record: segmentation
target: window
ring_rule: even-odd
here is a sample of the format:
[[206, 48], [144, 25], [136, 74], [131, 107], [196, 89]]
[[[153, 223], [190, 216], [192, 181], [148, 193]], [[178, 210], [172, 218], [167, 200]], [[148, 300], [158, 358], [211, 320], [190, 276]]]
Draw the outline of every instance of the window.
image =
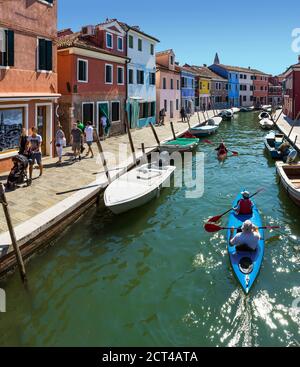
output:
[[151, 72], [149, 74], [149, 84], [151, 85], [155, 85], [155, 82], [156, 74]]
[[155, 116], [156, 112], [156, 104], [155, 102], [151, 102], [150, 114], [151, 116], [149, 117], [151, 117]]
[[133, 79], [134, 75], [134, 73], [132, 69], [129, 69], [128, 82], [128, 84], [133, 84], [134, 83]]
[[137, 70], [137, 84], [144, 84], [144, 71], [142, 70]]
[[167, 100], [164, 100], [164, 109], [166, 113], [167, 111]]
[[113, 84], [113, 66], [108, 64], [106, 64], [105, 67], [105, 83], [108, 84]]
[[147, 102], [144, 102], [139, 104], [140, 108], [140, 112], [139, 117], [141, 119], [149, 117], [148, 113], [149, 105]]
[[77, 62], [77, 81], [80, 82], [88, 82], [88, 61], [86, 60], [78, 59]]
[[179, 108], [179, 99], [176, 99], [176, 109], [178, 112]]
[[246, 102], [247, 100], [247, 96], [243, 96], [243, 101]]
[[180, 84], [178, 79], [177, 81], [177, 90], [181, 89], [180, 88]]
[[83, 103], [82, 106], [82, 122], [85, 124], [90, 121], [91, 122], [93, 122], [94, 118], [94, 103], [89, 103], [89, 102], [87, 103]]
[[38, 41], [38, 65], [37, 69], [40, 71], [52, 71], [52, 41], [51, 41], [44, 39], [39, 38]]
[[115, 101], [111, 103], [111, 118], [112, 122], [119, 122], [120, 120], [120, 103], [119, 101]]
[[10, 30], [5, 30], [1, 28], [0, 29], [0, 66], [6, 66], [4, 67], [10, 66], [14, 66], [14, 32]]
[[122, 67], [118, 66], [117, 69], [117, 81], [118, 85], [124, 85], [124, 67]]
[[142, 39], [139, 38], [138, 41], [138, 51], [142, 51]]
[[163, 78], [163, 89], [166, 89], [166, 78]]
[[128, 41], [129, 45], [129, 48], [133, 49], [134, 47], [134, 40], [132, 35], [129, 35]]
[[113, 35], [109, 33], [106, 33], [106, 46], [107, 48], [111, 48], [112, 50], [113, 46]]
[[0, 153], [13, 149], [18, 148], [19, 144], [19, 139], [24, 123], [24, 108], [13, 108], [11, 109], [0, 109]]
[[150, 54], [153, 55], [154, 55], [154, 45], [152, 44], [150, 44]]
[[170, 62], [172, 66], [174, 63], [174, 57], [172, 56], [170, 56]]
[[118, 37], [118, 51], [123, 51], [123, 38], [122, 37]]
[[174, 81], [172, 78], [170, 81], [170, 89], [173, 90], [174, 88]]

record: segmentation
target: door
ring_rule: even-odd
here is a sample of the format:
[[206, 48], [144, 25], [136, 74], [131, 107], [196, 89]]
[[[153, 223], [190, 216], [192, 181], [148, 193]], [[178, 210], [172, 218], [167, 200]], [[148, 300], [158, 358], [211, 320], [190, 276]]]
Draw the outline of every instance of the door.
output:
[[110, 123], [109, 118], [109, 107], [108, 102], [99, 102], [98, 105], [98, 122], [97, 120], [98, 127], [98, 132], [100, 137], [103, 136], [104, 132], [102, 122], [101, 124], [101, 119], [104, 115], [106, 117], [108, 126], [109, 126]]
[[46, 119], [47, 113], [47, 107], [45, 106], [38, 106], [37, 109], [37, 129], [38, 133], [42, 138], [42, 145], [41, 147], [42, 155], [46, 155], [46, 148], [47, 128], [47, 123]]
[[174, 116], [173, 105], [173, 101], [170, 101], [170, 118], [173, 118]]
[[85, 126], [87, 123], [88, 122], [94, 122], [94, 103], [84, 103], [83, 102], [82, 121]]

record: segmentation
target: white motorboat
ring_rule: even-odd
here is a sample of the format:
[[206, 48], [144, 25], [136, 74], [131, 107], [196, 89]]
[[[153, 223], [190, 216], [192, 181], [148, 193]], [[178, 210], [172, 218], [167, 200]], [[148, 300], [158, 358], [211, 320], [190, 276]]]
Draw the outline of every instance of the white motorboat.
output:
[[271, 115], [267, 112], [263, 111], [265, 112], [261, 112], [259, 116], [259, 118], [260, 120], [265, 119], [271, 119]]
[[161, 166], [161, 167], [154, 163], [155, 164], [147, 164], [137, 167], [126, 173], [111, 183], [107, 188], [104, 195], [104, 201], [106, 206], [115, 214], [120, 214], [141, 206], [147, 203], [158, 195], [164, 183], [168, 180], [175, 170], [176, 166]]
[[218, 129], [219, 127], [219, 125], [212, 125], [214, 126], [208, 125], [204, 125], [206, 126], [201, 126], [195, 127], [190, 129], [190, 133], [195, 136], [198, 137], [203, 137], [214, 134]]
[[219, 126], [223, 120], [221, 117], [214, 117], [212, 118], [207, 121], [207, 125], [212, 126]]
[[232, 119], [233, 117], [233, 111], [230, 109], [226, 110], [224, 110], [220, 112], [219, 116], [223, 118], [224, 119]]
[[240, 112], [240, 108], [234, 107], [232, 108], [231, 109], [234, 115], [235, 114], [236, 114]]
[[265, 119], [260, 120], [259, 123], [262, 129], [269, 130], [271, 130], [275, 126], [274, 122], [270, 119], [265, 118]]

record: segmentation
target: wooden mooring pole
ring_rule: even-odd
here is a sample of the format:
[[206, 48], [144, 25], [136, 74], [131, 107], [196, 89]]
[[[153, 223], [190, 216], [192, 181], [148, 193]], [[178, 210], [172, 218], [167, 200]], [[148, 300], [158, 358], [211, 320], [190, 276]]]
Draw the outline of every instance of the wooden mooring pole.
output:
[[129, 113], [125, 112], [125, 123], [129, 140], [130, 145], [133, 158], [134, 165], [136, 166], [137, 164], [137, 160], [135, 150], [131, 133], [128, 121], [128, 114]]
[[21, 252], [17, 243], [16, 237], [12, 223], [12, 222], [8, 206], [8, 203], [6, 199], [4, 188], [2, 182], [0, 185], [0, 200], [2, 205], [6, 220], [10, 235], [16, 258], [18, 267], [22, 282], [25, 283], [27, 282], [27, 278], [24, 264]]
[[109, 172], [106, 159], [105, 158], [104, 153], [100, 139], [97, 131], [94, 128], [94, 135], [98, 149], [100, 156], [102, 164], [104, 168], [105, 173], [108, 181], [110, 184], [112, 181]]
[[173, 123], [172, 120], [170, 123], [173, 136], [174, 140], [178, 139], [176, 137], [176, 136]]
[[150, 126], [156, 141], [158, 145], [159, 147], [160, 145], [160, 141], [158, 137], [157, 133], [152, 123], [150, 123]]

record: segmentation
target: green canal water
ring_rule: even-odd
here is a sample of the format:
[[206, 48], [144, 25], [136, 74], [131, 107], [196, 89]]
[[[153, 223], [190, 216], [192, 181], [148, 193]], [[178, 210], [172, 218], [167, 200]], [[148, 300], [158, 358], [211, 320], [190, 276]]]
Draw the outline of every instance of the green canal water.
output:
[[[5, 289], [7, 297], [7, 313], [0, 313], [0, 345], [40, 346], [300, 346], [300, 315], [292, 307], [293, 301], [300, 296], [299, 256], [300, 234], [300, 209], [291, 202], [284, 191], [278, 184], [274, 164], [264, 152], [263, 137], [265, 133], [258, 128], [256, 113], [241, 113], [234, 121], [223, 123], [217, 135], [210, 139], [217, 143], [223, 137], [229, 147], [240, 152], [239, 157], [231, 157], [222, 164], [218, 162], [213, 148], [209, 145], [201, 144], [199, 149], [205, 153], [205, 192], [202, 198], [186, 199], [186, 187], [165, 189], [159, 198], [144, 207], [121, 216], [115, 216], [103, 208], [93, 209], [58, 238], [55, 245], [32, 260], [27, 266], [29, 289], [24, 291], [17, 273], [0, 286]], [[231, 270], [226, 248], [225, 232], [210, 235], [204, 232], [203, 223], [209, 216], [223, 213], [243, 186], [254, 192], [261, 187], [267, 188], [265, 192], [255, 198], [265, 224], [281, 225], [280, 231], [266, 232], [266, 246], [264, 263], [259, 277], [249, 296], [244, 295]]]

